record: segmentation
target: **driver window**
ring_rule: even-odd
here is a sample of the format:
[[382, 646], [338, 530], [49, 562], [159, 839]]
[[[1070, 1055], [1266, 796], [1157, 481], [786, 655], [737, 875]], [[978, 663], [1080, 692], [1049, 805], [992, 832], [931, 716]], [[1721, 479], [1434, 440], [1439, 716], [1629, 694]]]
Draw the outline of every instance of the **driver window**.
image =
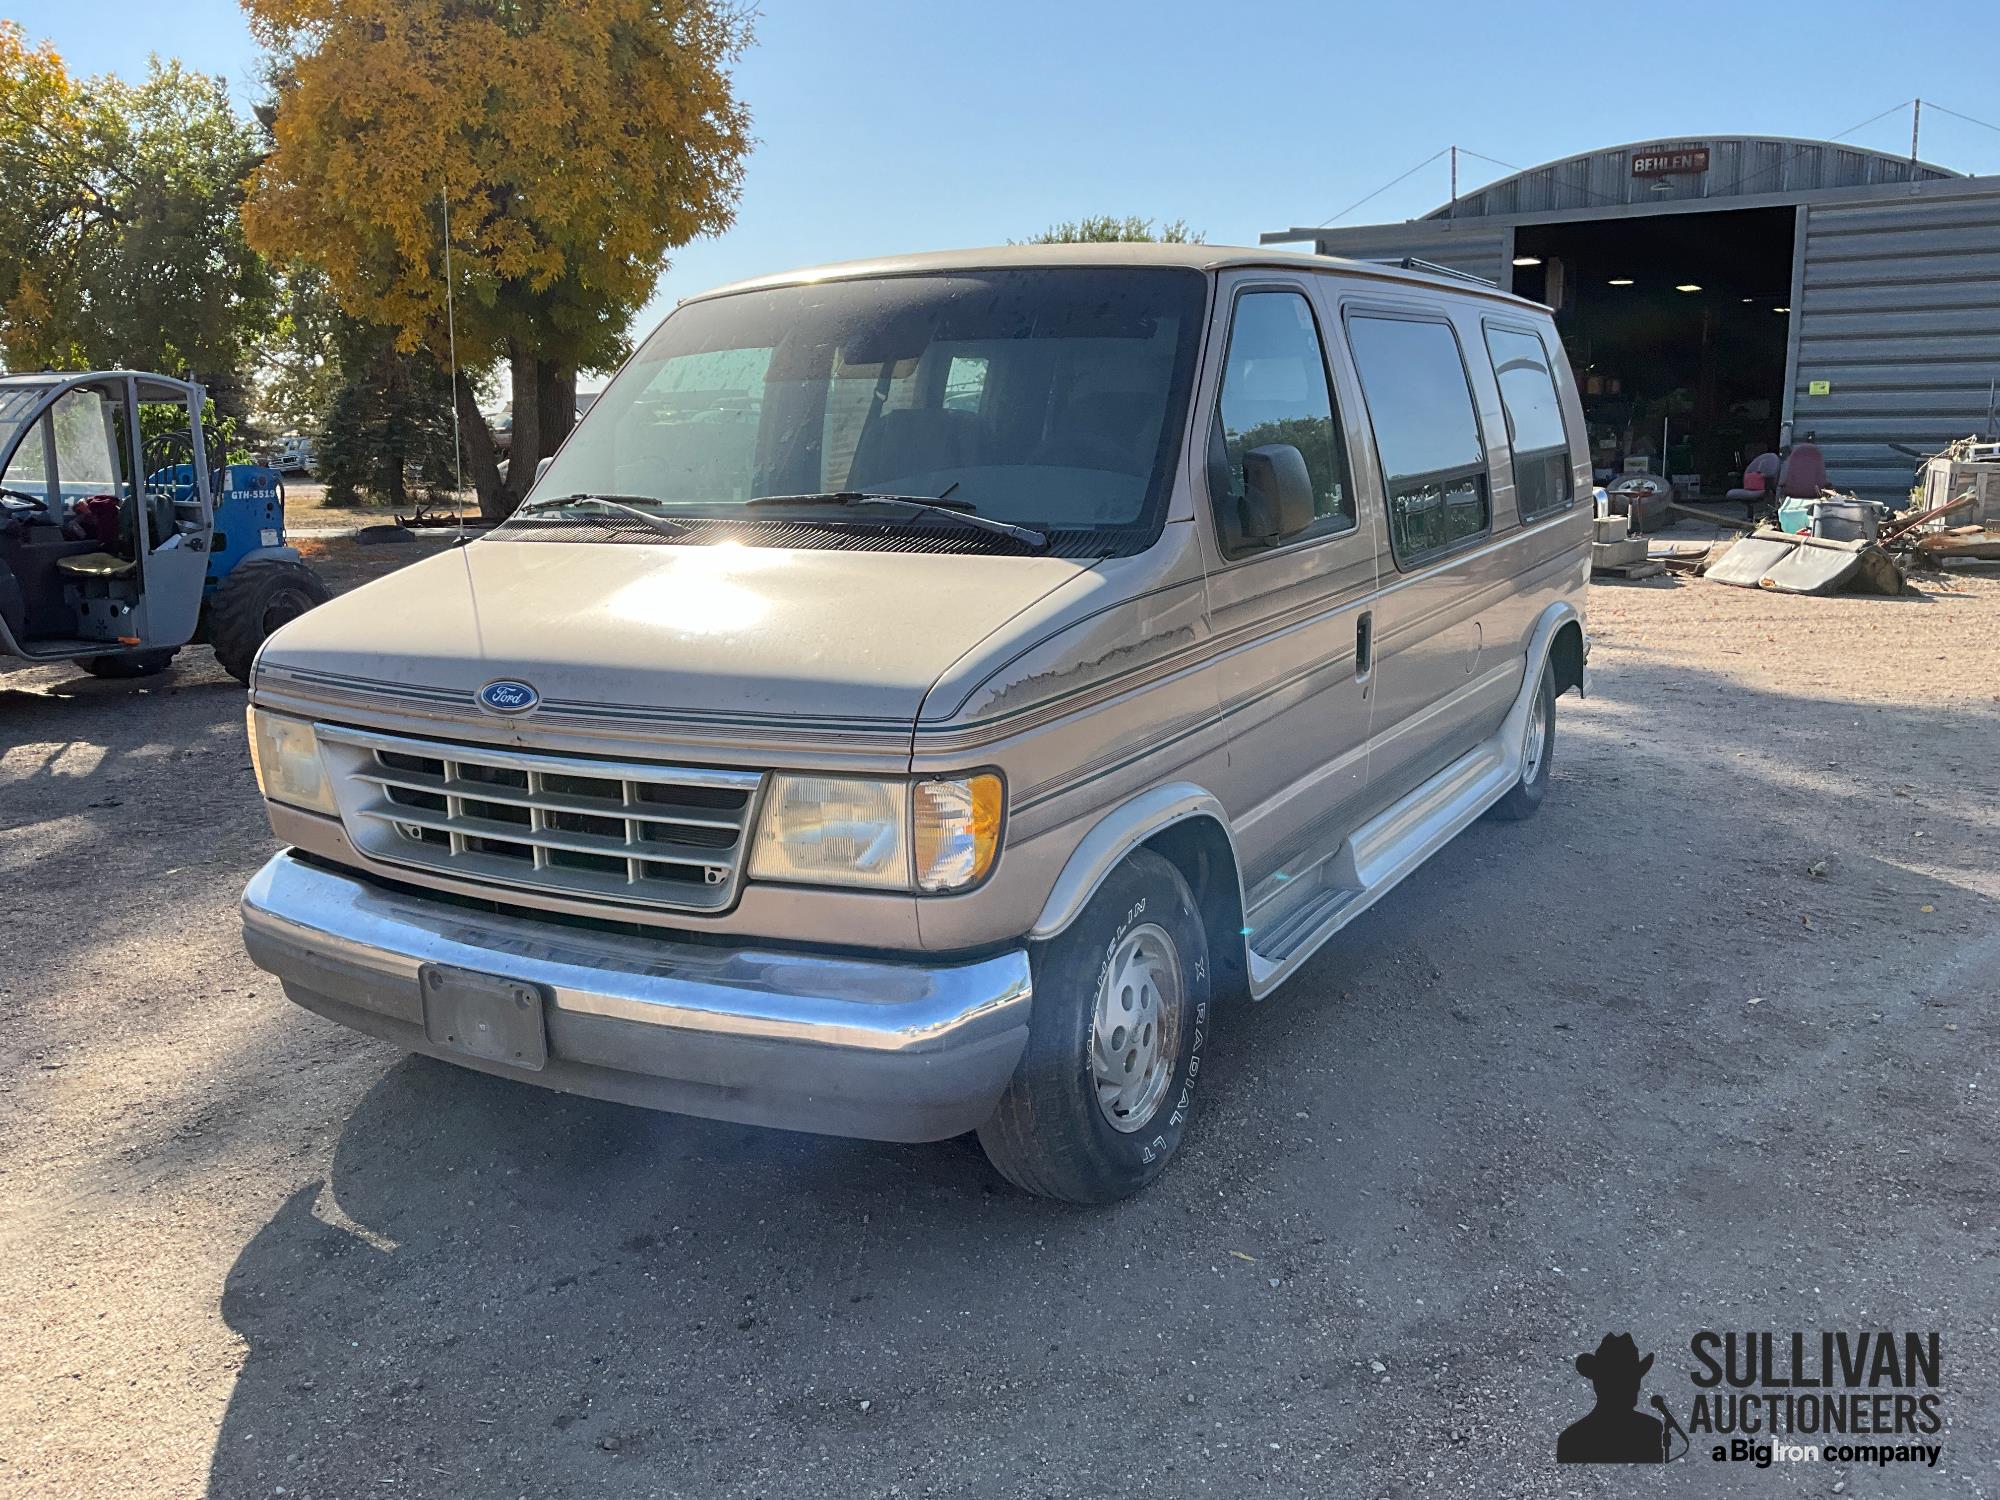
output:
[[1267, 445], [1288, 445], [1299, 450], [1311, 478], [1318, 524], [1301, 536], [1315, 537], [1351, 529], [1357, 522], [1341, 432], [1336, 417], [1317, 322], [1309, 302], [1301, 292], [1272, 290], [1247, 292], [1237, 299], [1210, 443], [1210, 487], [1224, 544], [1233, 556], [1239, 503], [1243, 495], [1243, 459], [1248, 450]]

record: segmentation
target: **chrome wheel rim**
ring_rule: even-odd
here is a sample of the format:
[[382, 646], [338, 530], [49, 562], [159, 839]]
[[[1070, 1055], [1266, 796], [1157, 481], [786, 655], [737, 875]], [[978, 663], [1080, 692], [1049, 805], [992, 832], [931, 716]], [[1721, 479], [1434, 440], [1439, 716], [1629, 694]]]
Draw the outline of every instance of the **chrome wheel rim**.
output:
[[1549, 725], [1549, 716], [1546, 697], [1538, 692], [1532, 704], [1525, 737], [1522, 779], [1527, 784], [1537, 780], [1546, 755]]
[[1177, 950], [1166, 930], [1149, 922], [1132, 929], [1118, 942], [1101, 976], [1094, 1007], [1091, 1040], [1091, 1072], [1098, 1105], [1108, 1123], [1123, 1134], [1143, 1129], [1156, 1115], [1172, 1081], [1182, 1020], [1184, 991]]

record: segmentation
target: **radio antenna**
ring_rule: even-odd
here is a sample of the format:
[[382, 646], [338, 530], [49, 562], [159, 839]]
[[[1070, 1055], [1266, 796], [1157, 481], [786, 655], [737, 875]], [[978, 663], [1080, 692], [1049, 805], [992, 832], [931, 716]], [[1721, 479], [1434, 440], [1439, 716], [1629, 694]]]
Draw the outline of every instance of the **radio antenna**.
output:
[[463, 466], [458, 395], [458, 363], [456, 350], [454, 281], [452, 263], [448, 184], [441, 169], [441, 202], [443, 229], [443, 250], [449, 365], [452, 399], [451, 407], [454, 444], [454, 505], [456, 514], [459, 545], [463, 546], [465, 539], [465, 520], [463, 510]]

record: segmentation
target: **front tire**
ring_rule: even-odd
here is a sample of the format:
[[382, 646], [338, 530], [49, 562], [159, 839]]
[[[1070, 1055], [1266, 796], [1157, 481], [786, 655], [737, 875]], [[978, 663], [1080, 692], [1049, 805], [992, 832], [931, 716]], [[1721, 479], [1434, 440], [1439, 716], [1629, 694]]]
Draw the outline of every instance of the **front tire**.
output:
[[1555, 749], [1556, 699], [1552, 662], [1545, 662], [1523, 736], [1523, 769], [1521, 778], [1490, 810], [1495, 818], [1511, 821], [1525, 820], [1538, 810], [1546, 794]]
[[265, 639], [281, 626], [332, 597], [324, 582], [306, 564], [281, 558], [263, 558], [240, 563], [221, 583], [210, 606], [209, 635], [217, 660], [230, 675], [247, 684], [253, 662]]
[[1080, 1204], [1107, 1203], [1131, 1195], [1154, 1181], [1181, 1143], [1192, 1109], [1211, 1012], [1211, 968], [1204, 925], [1188, 884], [1169, 860], [1141, 849], [1112, 872], [1073, 924], [1032, 954], [1034, 992], [1027, 1048], [993, 1116], [978, 1131], [991, 1163], [1010, 1181], [1030, 1193]]

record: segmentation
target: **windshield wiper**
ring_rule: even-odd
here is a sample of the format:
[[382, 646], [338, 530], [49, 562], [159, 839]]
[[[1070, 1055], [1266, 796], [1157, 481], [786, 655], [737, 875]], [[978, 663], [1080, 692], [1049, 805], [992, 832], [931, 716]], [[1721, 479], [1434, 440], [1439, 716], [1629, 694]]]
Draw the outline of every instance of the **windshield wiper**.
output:
[[581, 492], [573, 494], [530, 501], [517, 508], [515, 515], [534, 515], [561, 510], [600, 507], [635, 517], [655, 529], [669, 535], [683, 535], [690, 529], [686, 524], [640, 508], [640, 504], [658, 503], [645, 496], [619, 496]]
[[939, 515], [953, 522], [1010, 537], [1038, 551], [1047, 549], [1050, 541], [1044, 532], [982, 515], [968, 502], [949, 499], [955, 484], [939, 495], [932, 496], [870, 491], [848, 490], [790, 495], [758, 496], [746, 502], [747, 507], [780, 506], [827, 506], [850, 507], [868, 504], [894, 504], [909, 507], [915, 512]]

